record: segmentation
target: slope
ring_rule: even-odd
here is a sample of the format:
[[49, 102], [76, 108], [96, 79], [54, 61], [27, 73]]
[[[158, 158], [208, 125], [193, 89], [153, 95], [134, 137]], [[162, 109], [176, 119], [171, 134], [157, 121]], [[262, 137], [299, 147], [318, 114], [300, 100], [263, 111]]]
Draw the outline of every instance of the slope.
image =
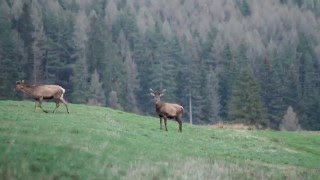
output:
[[[108, 179], [257, 179], [316, 179], [320, 174], [320, 134], [316, 132], [291, 132], [257, 131], [214, 129], [183, 124], [183, 133], [178, 133], [178, 126], [176, 122], [168, 121], [168, 132], [160, 131], [158, 118], [137, 115], [102, 107], [70, 104], [71, 114], [66, 114], [64, 107], [60, 107], [55, 114], [50, 113], [46, 114], [39, 109], [33, 113], [34, 102], [26, 101], [0, 101], [0, 178], [5, 179]], [[45, 109], [54, 109], [54, 103], [45, 103]]]

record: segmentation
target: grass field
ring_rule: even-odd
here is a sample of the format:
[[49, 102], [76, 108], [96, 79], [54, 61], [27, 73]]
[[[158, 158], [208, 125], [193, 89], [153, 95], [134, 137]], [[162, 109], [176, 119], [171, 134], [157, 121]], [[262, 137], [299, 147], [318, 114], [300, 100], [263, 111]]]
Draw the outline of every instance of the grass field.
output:
[[[183, 124], [183, 133], [178, 133], [178, 124], [172, 121], [168, 123], [168, 132], [160, 131], [158, 118], [137, 115], [101, 107], [70, 104], [69, 108], [72, 113], [68, 114], [62, 105], [55, 114], [50, 113], [46, 114], [39, 109], [34, 113], [34, 103], [30, 101], [0, 101], [0, 179], [320, 179], [320, 132], [293, 132], [259, 131], [216, 129]], [[54, 109], [54, 103], [44, 103], [44, 109]]]

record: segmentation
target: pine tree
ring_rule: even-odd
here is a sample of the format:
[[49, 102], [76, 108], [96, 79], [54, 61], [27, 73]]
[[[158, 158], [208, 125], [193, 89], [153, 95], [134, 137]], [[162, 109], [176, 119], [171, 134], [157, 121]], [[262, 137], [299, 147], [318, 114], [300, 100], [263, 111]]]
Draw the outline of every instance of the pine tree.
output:
[[218, 79], [219, 85], [219, 92], [221, 109], [219, 115], [220, 117], [224, 119], [228, 119], [228, 111], [229, 113], [228, 104], [229, 100], [231, 96], [232, 87], [233, 83], [233, 79], [235, 79], [235, 71], [232, 52], [231, 53], [231, 48], [229, 44], [226, 44], [224, 47], [222, 57], [221, 55], [221, 60], [218, 64], [217, 71], [218, 69], [218, 74], [217, 74], [219, 81]]
[[31, 0], [27, 0], [23, 2], [22, 3], [21, 13], [17, 13], [16, 17], [12, 20], [12, 28], [15, 29], [18, 34], [21, 43], [24, 47], [24, 59], [26, 59], [26, 62], [22, 62], [22, 67], [21, 72], [22, 70], [25, 74], [23, 75], [25, 80], [29, 82], [33, 81], [32, 80], [32, 76], [33, 68], [32, 63], [33, 65], [32, 50], [32, 42], [33, 44], [32, 34], [34, 31], [34, 27], [32, 23], [31, 14]]
[[135, 49], [135, 44], [138, 40], [138, 28], [135, 20], [132, 14], [131, 14], [127, 11], [123, 11], [119, 14], [118, 15], [116, 21], [112, 27], [112, 35], [114, 39], [118, 39], [119, 36], [121, 32], [123, 32], [129, 44], [130, 49], [133, 50]]
[[12, 24], [10, 17], [10, 8], [6, 2], [7, 1], [2, 1], [4, 2], [0, 2], [0, 99], [10, 98], [14, 97], [16, 93], [12, 91], [12, 87], [15, 81], [19, 79], [21, 75], [21, 64], [23, 64], [23, 58], [19, 59], [20, 55], [22, 55], [18, 51], [19, 46], [18, 40], [15, 33], [11, 29]]
[[[299, 33], [299, 43], [297, 48], [297, 52], [301, 55], [297, 58], [298, 63], [297, 64], [299, 84], [298, 85], [298, 93], [299, 99], [298, 103], [299, 105], [299, 109], [298, 113], [300, 114], [301, 118], [300, 117], [301, 124], [309, 129], [314, 129], [314, 125], [318, 124], [320, 123], [309, 123], [314, 122], [319, 118], [316, 118], [317, 108], [318, 100], [320, 96], [320, 66], [315, 57], [312, 46], [314, 46], [313, 38], [309, 37], [305, 34]], [[314, 109], [316, 111], [310, 111], [310, 109]]]
[[106, 103], [106, 99], [102, 84], [100, 80], [99, 75], [96, 69], [92, 75], [91, 75], [89, 88], [88, 103], [88, 104], [93, 105], [104, 106]]
[[94, 71], [95, 68], [99, 72], [97, 73], [102, 74], [105, 69], [106, 65], [105, 56], [106, 56], [105, 52], [106, 48], [105, 39], [106, 39], [106, 35], [102, 27], [104, 24], [101, 18], [101, 17], [98, 16], [94, 10], [93, 9], [90, 13], [89, 18], [89, 27], [90, 27], [88, 32], [87, 53], [87, 58], [89, 62], [88, 64], [89, 66], [89, 71], [90, 73]]
[[[71, 83], [69, 83], [70, 77], [72, 73], [71, 63], [74, 63], [74, 57], [72, 57], [74, 52], [73, 39], [73, 20], [80, 21], [76, 19], [83, 16], [81, 11], [74, 17], [69, 13], [63, 10], [58, 1], [47, 1], [45, 6], [42, 10], [46, 12], [43, 16], [44, 22], [44, 27], [47, 39], [46, 49], [45, 76], [47, 82], [59, 84], [68, 90], [71, 89]], [[88, 20], [84, 18], [81, 23], [87, 26]], [[81, 26], [78, 21], [75, 26]], [[75, 31], [79, 31], [76, 28]]]
[[71, 81], [73, 85], [72, 88], [73, 88], [72, 91], [71, 96], [72, 102], [77, 103], [86, 103], [88, 98], [89, 93], [89, 89], [88, 78], [89, 80], [86, 59], [83, 57], [78, 57], [74, 65], [73, 72], [73, 74], [71, 78]]
[[86, 56], [87, 40], [87, 30], [88, 28], [86, 22], [88, 22], [86, 16], [84, 12], [79, 12], [79, 13], [76, 19], [73, 36], [74, 53], [73, 55], [75, 59], [75, 62], [73, 68], [73, 73], [71, 78], [72, 88], [72, 92], [71, 96], [72, 98], [72, 102], [77, 103], [87, 103], [89, 83], [88, 85], [89, 77], [88, 68]]
[[204, 88], [205, 88], [205, 101], [206, 106], [204, 108], [205, 119], [204, 119], [207, 123], [211, 123], [220, 121], [219, 112], [220, 114], [220, 98], [218, 94], [218, 92], [219, 86], [218, 88], [219, 83], [215, 73], [212, 67], [211, 67], [208, 72], [207, 76], [206, 77], [206, 84]]
[[45, 78], [44, 71], [46, 44], [46, 36], [45, 36], [43, 24], [41, 10], [40, 11], [40, 6], [37, 1], [32, 1], [31, 6], [31, 14], [32, 24], [34, 28], [34, 30], [32, 34], [33, 39], [32, 42], [32, 63], [33, 67], [32, 74], [32, 82], [35, 83], [43, 83]]
[[275, 51], [277, 50], [271, 50], [267, 56], [260, 65], [260, 67], [259, 72], [260, 70], [259, 76], [261, 88], [262, 99], [266, 108], [267, 113], [267, 117], [270, 122], [270, 127], [274, 129], [278, 129], [280, 123], [283, 117], [286, 108], [286, 104], [283, 97], [284, 95], [284, 87], [282, 83], [281, 82], [281, 77], [277, 77], [276, 66], [277, 61], [279, 61], [279, 54]]
[[124, 64], [126, 72], [126, 83], [125, 81], [126, 86], [125, 97], [126, 97], [125, 109], [134, 112], [139, 112], [138, 108], [137, 107], [136, 93], [138, 88], [139, 83], [137, 75], [137, 70], [135, 61], [132, 58], [132, 54], [129, 48], [128, 42], [127, 44], [125, 59]]
[[133, 54], [133, 57], [135, 57], [135, 61], [137, 65], [137, 69], [138, 73], [137, 75], [139, 80], [139, 88], [136, 94], [138, 105], [139, 103], [139, 109], [144, 112], [147, 113], [154, 113], [154, 108], [152, 105], [150, 93], [149, 89], [152, 88], [156, 88], [150, 86], [150, 79], [149, 75], [151, 74], [153, 70], [151, 67], [152, 61], [150, 60], [152, 57], [152, 52], [149, 47], [149, 42], [145, 41], [143, 37], [140, 37], [141, 40], [136, 42]]
[[151, 67], [148, 67], [152, 69], [149, 79], [149, 86], [154, 88], [152, 89], [162, 89], [167, 88], [164, 86], [165, 76], [165, 72], [166, 70], [164, 66], [165, 66], [166, 54], [164, 53], [165, 39], [161, 31], [161, 27], [160, 26], [157, 22], [156, 27], [154, 32], [150, 32], [147, 34], [149, 49], [147, 50], [151, 51], [151, 55], [150, 59], [151, 63]]
[[251, 15], [251, 12], [249, 2], [248, 4], [247, 0], [239, 0], [241, 1], [236, 1], [238, 2], [239, 8], [243, 16], [247, 16]]
[[205, 83], [206, 71], [199, 71], [199, 69], [206, 69], [205, 63], [203, 63], [198, 55], [198, 51], [200, 46], [198, 42], [195, 47], [192, 43], [185, 41], [181, 42], [182, 54], [185, 56], [178, 62], [179, 68], [177, 71], [177, 88], [179, 92], [177, 96], [179, 100], [184, 107], [185, 111], [184, 120], [189, 119], [190, 122], [195, 123], [205, 123], [204, 118], [204, 114], [203, 112], [205, 105], [204, 87]]
[[268, 122], [266, 120], [266, 116], [265, 112], [260, 96], [260, 89], [258, 84], [250, 72], [248, 68], [241, 71], [241, 73], [237, 79], [233, 91], [232, 97], [230, 101], [230, 119], [239, 121], [245, 123], [260, 125], [264, 126], [268, 126]]
[[213, 28], [212, 27], [208, 33], [208, 37], [201, 43], [201, 59], [203, 59], [208, 66], [212, 66], [215, 68], [217, 65], [218, 58], [217, 57], [216, 51], [214, 47], [217, 34], [217, 29]]

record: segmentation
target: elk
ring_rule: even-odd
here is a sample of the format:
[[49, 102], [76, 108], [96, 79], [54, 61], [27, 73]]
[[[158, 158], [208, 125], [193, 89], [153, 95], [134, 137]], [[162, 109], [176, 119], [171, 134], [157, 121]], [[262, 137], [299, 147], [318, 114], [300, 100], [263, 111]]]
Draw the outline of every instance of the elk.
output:
[[58, 85], [28, 85], [24, 83], [24, 79], [16, 82], [16, 89], [30, 96], [35, 99], [35, 107], [34, 111], [36, 111], [36, 108], [39, 107], [46, 113], [48, 113], [48, 111], [47, 111], [42, 108], [42, 102], [45, 98], [45, 100], [52, 99], [55, 101], [56, 105], [55, 109], [52, 112], [54, 113], [58, 107], [59, 107], [61, 102], [64, 104], [66, 108], [68, 113], [69, 113], [67, 102], [64, 100], [63, 96], [65, 92], [65, 89]]
[[175, 119], [178, 122], [179, 126], [179, 131], [181, 134], [182, 130], [182, 114], [184, 110], [184, 108], [180, 105], [172, 103], [161, 102], [160, 97], [164, 95], [165, 89], [161, 91], [155, 91], [151, 89], [150, 88], [151, 93], [150, 93], [154, 98], [155, 108], [158, 115], [160, 119], [160, 129], [162, 129], [162, 118], [164, 119], [165, 129], [167, 132], [167, 118], [171, 119]]

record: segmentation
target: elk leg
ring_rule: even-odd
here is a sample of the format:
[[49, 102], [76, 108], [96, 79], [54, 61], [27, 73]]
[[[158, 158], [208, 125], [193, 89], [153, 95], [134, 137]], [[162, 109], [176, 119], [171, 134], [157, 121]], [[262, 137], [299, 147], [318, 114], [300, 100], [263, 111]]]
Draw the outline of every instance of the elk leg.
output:
[[183, 121], [179, 120], [179, 130], [181, 134], [182, 132], [182, 122]]
[[160, 128], [162, 131], [162, 117], [160, 117]]
[[48, 113], [48, 111], [44, 110], [42, 107], [42, 103], [43, 97], [40, 97], [39, 100], [39, 107], [46, 113]]
[[179, 125], [179, 131], [181, 134], [182, 130], [182, 121], [180, 117], [177, 117], [176, 119]]
[[167, 128], [167, 117], [164, 117], [165, 130], [168, 131]]
[[56, 110], [60, 105], [60, 101], [58, 100], [56, 100], [56, 106], [54, 110], [53, 111], [54, 114]]
[[63, 95], [60, 97], [61, 102], [65, 105], [65, 106], [67, 110], [67, 113], [69, 113], [68, 106], [67, 107], [67, 102], [64, 100]]
[[36, 112], [36, 108], [38, 105], [38, 101], [35, 101], [35, 105], [34, 112]]

